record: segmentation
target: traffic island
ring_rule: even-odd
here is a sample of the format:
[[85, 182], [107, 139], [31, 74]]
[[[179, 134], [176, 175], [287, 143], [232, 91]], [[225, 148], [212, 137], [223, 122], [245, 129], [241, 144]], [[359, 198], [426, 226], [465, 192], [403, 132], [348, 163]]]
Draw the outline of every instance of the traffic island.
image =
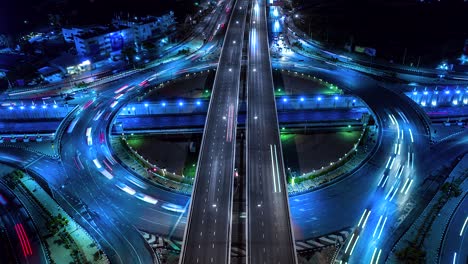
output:
[[[298, 175], [297, 173], [288, 166], [288, 157], [285, 152], [285, 162], [287, 166], [288, 186], [288, 192], [291, 194], [298, 194], [312, 190], [346, 175], [353, 171], [361, 165], [369, 155], [377, 142], [378, 134], [377, 127], [373, 126], [364, 126], [358, 133], [357, 139], [344, 155], [340, 156], [321, 167]], [[312, 155], [321, 155], [308, 153], [305, 155], [301, 155], [302, 159], [309, 157]], [[282, 138], [284, 133], [282, 129]]]
[[[113, 152], [123, 165], [140, 176], [159, 186], [181, 193], [190, 194], [192, 190], [193, 177], [187, 177], [182, 174], [178, 174], [174, 171], [168, 170], [162, 163], [155, 164], [148, 158], [149, 154], [143, 150], [142, 150], [137, 147], [132, 147], [127, 141], [127, 137], [111, 137], [111, 144]], [[174, 154], [174, 152], [170, 152], [168, 148], [161, 148], [149, 141], [146, 141], [145, 145], [150, 147], [150, 149], [157, 150], [164, 156], [166, 160], [177, 161], [177, 159], [171, 159], [167, 158], [170, 153]], [[186, 159], [183, 155], [178, 158], [184, 162], [177, 162], [175, 163], [183, 165]], [[179, 171], [184, 173], [185, 167], [183, 167]], [[161, 153], [160, 149], [166, 150]], [[190, 162], [190, 166], [194, 165]]]

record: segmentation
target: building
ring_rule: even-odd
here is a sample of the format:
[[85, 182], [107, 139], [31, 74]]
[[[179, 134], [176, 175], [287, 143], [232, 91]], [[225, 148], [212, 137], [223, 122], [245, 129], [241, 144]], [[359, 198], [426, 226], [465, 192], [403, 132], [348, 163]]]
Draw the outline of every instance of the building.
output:
[[48, 82], [51, 83], [58, 82], [62, 80], [63, 74], [61, 70], [57, 68], [48, 66], [38, 69], [38, 71], [43, 79]]
[[112, 26], [108, 27], [102, 26], [90, 26], [86, 27], [63, 28], [62, 31], [65, 41], [74, 43], [78, 55], [91, 58], [108, 57], [116, 53], [120, 54], [120, 52], [123, 48], [134, 44], [134, 33], [133, 29], [125, 26]]
[[81, 56], [94, 57], [108, 57], [120, 52], [124, 47], [134, 45], [134, 36], [133, 29], [126, 27], [121, 26], [117, 28], [112, 27], [105, 29], [99, 30], [95, 30], [82, 34], [78, 35], [74, 37], [75, 45], [77, 53]]
[[112, 26], [94, 26], [78, 27], [62, 28], [62, 32], [65, 42], [74, 43], [78, 56], [89, 58], [102, 58], [111, 56], [113, 57], [119, 55], [121, 50], [125, 47], [133, 46], [138, 50], [142, 42], [151, 39], [160, 38], [175, 31], [175, 19], [173, 11], [160, 17], [149, 16], [143, 17], [135, 17], [124, 19], [117, 17], [112, 21]]
[[176, 23], [174, 14], [172, 11], [167, 14], [160, 17], [151, 16], [141, 17], [133, 17], [127, 16], [127, 19], [118, 16], [111, 21], [114, 26], [124, 26], [132, 29], [134, 33], [135, 40], [135, 46], [137, 47], [144, 41], [150, 39], [154, 39], [159, 38], [174, 31]]

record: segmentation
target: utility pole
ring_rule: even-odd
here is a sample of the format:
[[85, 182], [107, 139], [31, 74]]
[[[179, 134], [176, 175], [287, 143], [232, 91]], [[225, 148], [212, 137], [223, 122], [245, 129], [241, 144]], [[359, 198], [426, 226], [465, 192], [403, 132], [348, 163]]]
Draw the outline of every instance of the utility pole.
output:
[[403, 57], [402, 62], [403, 66], [405, 64], [405, 60], [407, 52], [407, 48], [405, 46]]

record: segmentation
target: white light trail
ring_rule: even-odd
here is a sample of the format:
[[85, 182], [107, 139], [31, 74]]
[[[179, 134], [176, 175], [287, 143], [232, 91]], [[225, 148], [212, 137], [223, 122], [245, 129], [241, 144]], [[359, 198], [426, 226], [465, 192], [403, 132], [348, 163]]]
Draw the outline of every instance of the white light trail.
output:
[[466, 218], [460, 232], [459, 236], [462, 236], [463, 233], [468, 221], [468, 217], [466, 217]]
[[361, 223], [363, 219], [365, 214], [366, 214], [367, 210], [368, 209], [365, 209], [358, 223], [358, 228], [360, 226], [360, 222]]
[[376, 260], [375, 264], [377, 264], [379, 260], [382, 250], [383, 249], [380, 249], [377, 257]]
[[357, 244], [360, 237], [359, 235], [358, 235], [356, 240], [350, 252], [350, 256], [351, 256], [353, 252], [356, 245]]
[[381, 228], [377, 239], [380, 239], [381, 235], [387, 220], [387, 217], [385, 217], [384, 221]]
[[274, 150], [276, 166], [277, 175], [276, 173], [278, 186], [278, 191], [281, 192], [281, 185], [279, 173], [279, 166], [277, 154], [276, 145], [274, 145]]
[[88, 127], [86, 130], [86, 135], [85, 133], [86, 137], [89, 137], [91, 135], [92, 127]]
[[408, 178], [407, 178], [404, 185], [403, 186], [403, 187], [400, 192], [400, 193], [404, 193], [403, 192], [410, 179]]
[[376, 234], [376, 233], [381, 222], [383, 217], [383, 215], [381, 215], [374, 231], [373, 236], [374, 238]]
[[395, 195], [398, 191], [398, 188], [396, 188], [395, 192], [394, 192], [389, 201], [391, 202]]
[[384, 200], [388, 200], [387, 199], [392, 192], [394, 188], [394, 186], [392, 186], [390, 190], [387, 194]]
[[362, 229], [364, 229], [368, 219], [371, 213], [370, 209], [363, 223]]
[[407, 157], [408, 162], [408, 166], [410, 166], [410, 153], [408, 150], [408, 159]]
[[101, 170], [101, 174], [102, 174], [107, 178], [110, 180], [113, 179], [113, 175], [108, 172], [107, 170], [103, 170], [102, 172]]
[[126, 85], [124, 86], [119, 89], [113, 92], [116, 94], [120, 93], [121, 92], [127, 88], [128, 88], [128, 85]]
[[372, 264], [373, 261], [376, 253], [377, 252], [377, 248], [375, 248], [373, 252], [372, 257], [370, 263], [371, 264]]
[[102, 167], [98, 160], [96, 159], [93, 160], [93, 161], [95, 165], [97, 168], [97, 169], [101, 169]]
[[274, 163], [273, 150], [271, 143], [270, 146], [270, 152], [271, 156], [272, 172], [274, 188], [274, 192], [277, 192], [276, 182], [275, 169]]
[[382, 175], [381, 179], [379, 180], [378, 187], [379, 187], [383, 180], [385, 176], [385, 175], [386, 174]]
[[398, 180], [400, 178], [404, 170], [404, 165], [401, 165], [400, 170], [397, 176]]
[[114, 101], [110, 106], [112, 108], [114, 108], [118, 103], [118, 101]]
[[345, 255], [349, 247], [352, 242], [354, 235], [354, 233], [353, 233], [347, 246], [345, 249]]
[[409, 127], [409, 132], [411, 140], [411, 143], [414, 143], [414, 141], [411, 129]]
[[386, 178], [383, 184], [382, 183], [382, 188], [384, 188], [386, 183], [387, 182], [389, 177], [386, 177]]
[[405, 196], [408, 192], [408, 191], [410, 188], [413, 182], [413, 179], [412, 179], [405, 192]]
[[391, 115], [389, 113], [389, 117], [393, 125], [395, 125], [395, 124], [394, 120], [393, 120]]
[[387, 169], [392, 159], [392, 156], [390, 156], [386, 166]]
[[393, 166], [395, 159], [393, 159], [390, 165], [390, 168], [389, 169], [391, 170]]
[[153, 205], [157, 203], [158, 201], [152, 197], [147, 195], [143, 195], [143, 197], [141, 197], [137, 195], [136, 197], [139, 199], [151, 204], [153, 204]]

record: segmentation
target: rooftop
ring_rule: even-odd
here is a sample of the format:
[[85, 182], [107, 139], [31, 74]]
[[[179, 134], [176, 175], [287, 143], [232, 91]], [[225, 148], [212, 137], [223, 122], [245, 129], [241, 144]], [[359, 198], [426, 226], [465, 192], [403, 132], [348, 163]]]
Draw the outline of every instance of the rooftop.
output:
[[82, 39], [88, 39], [107, 34], [117, 31], [122, 30], [128, 29], [130, 27], [119, 25], [117, 26], [99, 27], [95, 27], [88, 29], [88, 31], [81, 34], [75, 37]]

